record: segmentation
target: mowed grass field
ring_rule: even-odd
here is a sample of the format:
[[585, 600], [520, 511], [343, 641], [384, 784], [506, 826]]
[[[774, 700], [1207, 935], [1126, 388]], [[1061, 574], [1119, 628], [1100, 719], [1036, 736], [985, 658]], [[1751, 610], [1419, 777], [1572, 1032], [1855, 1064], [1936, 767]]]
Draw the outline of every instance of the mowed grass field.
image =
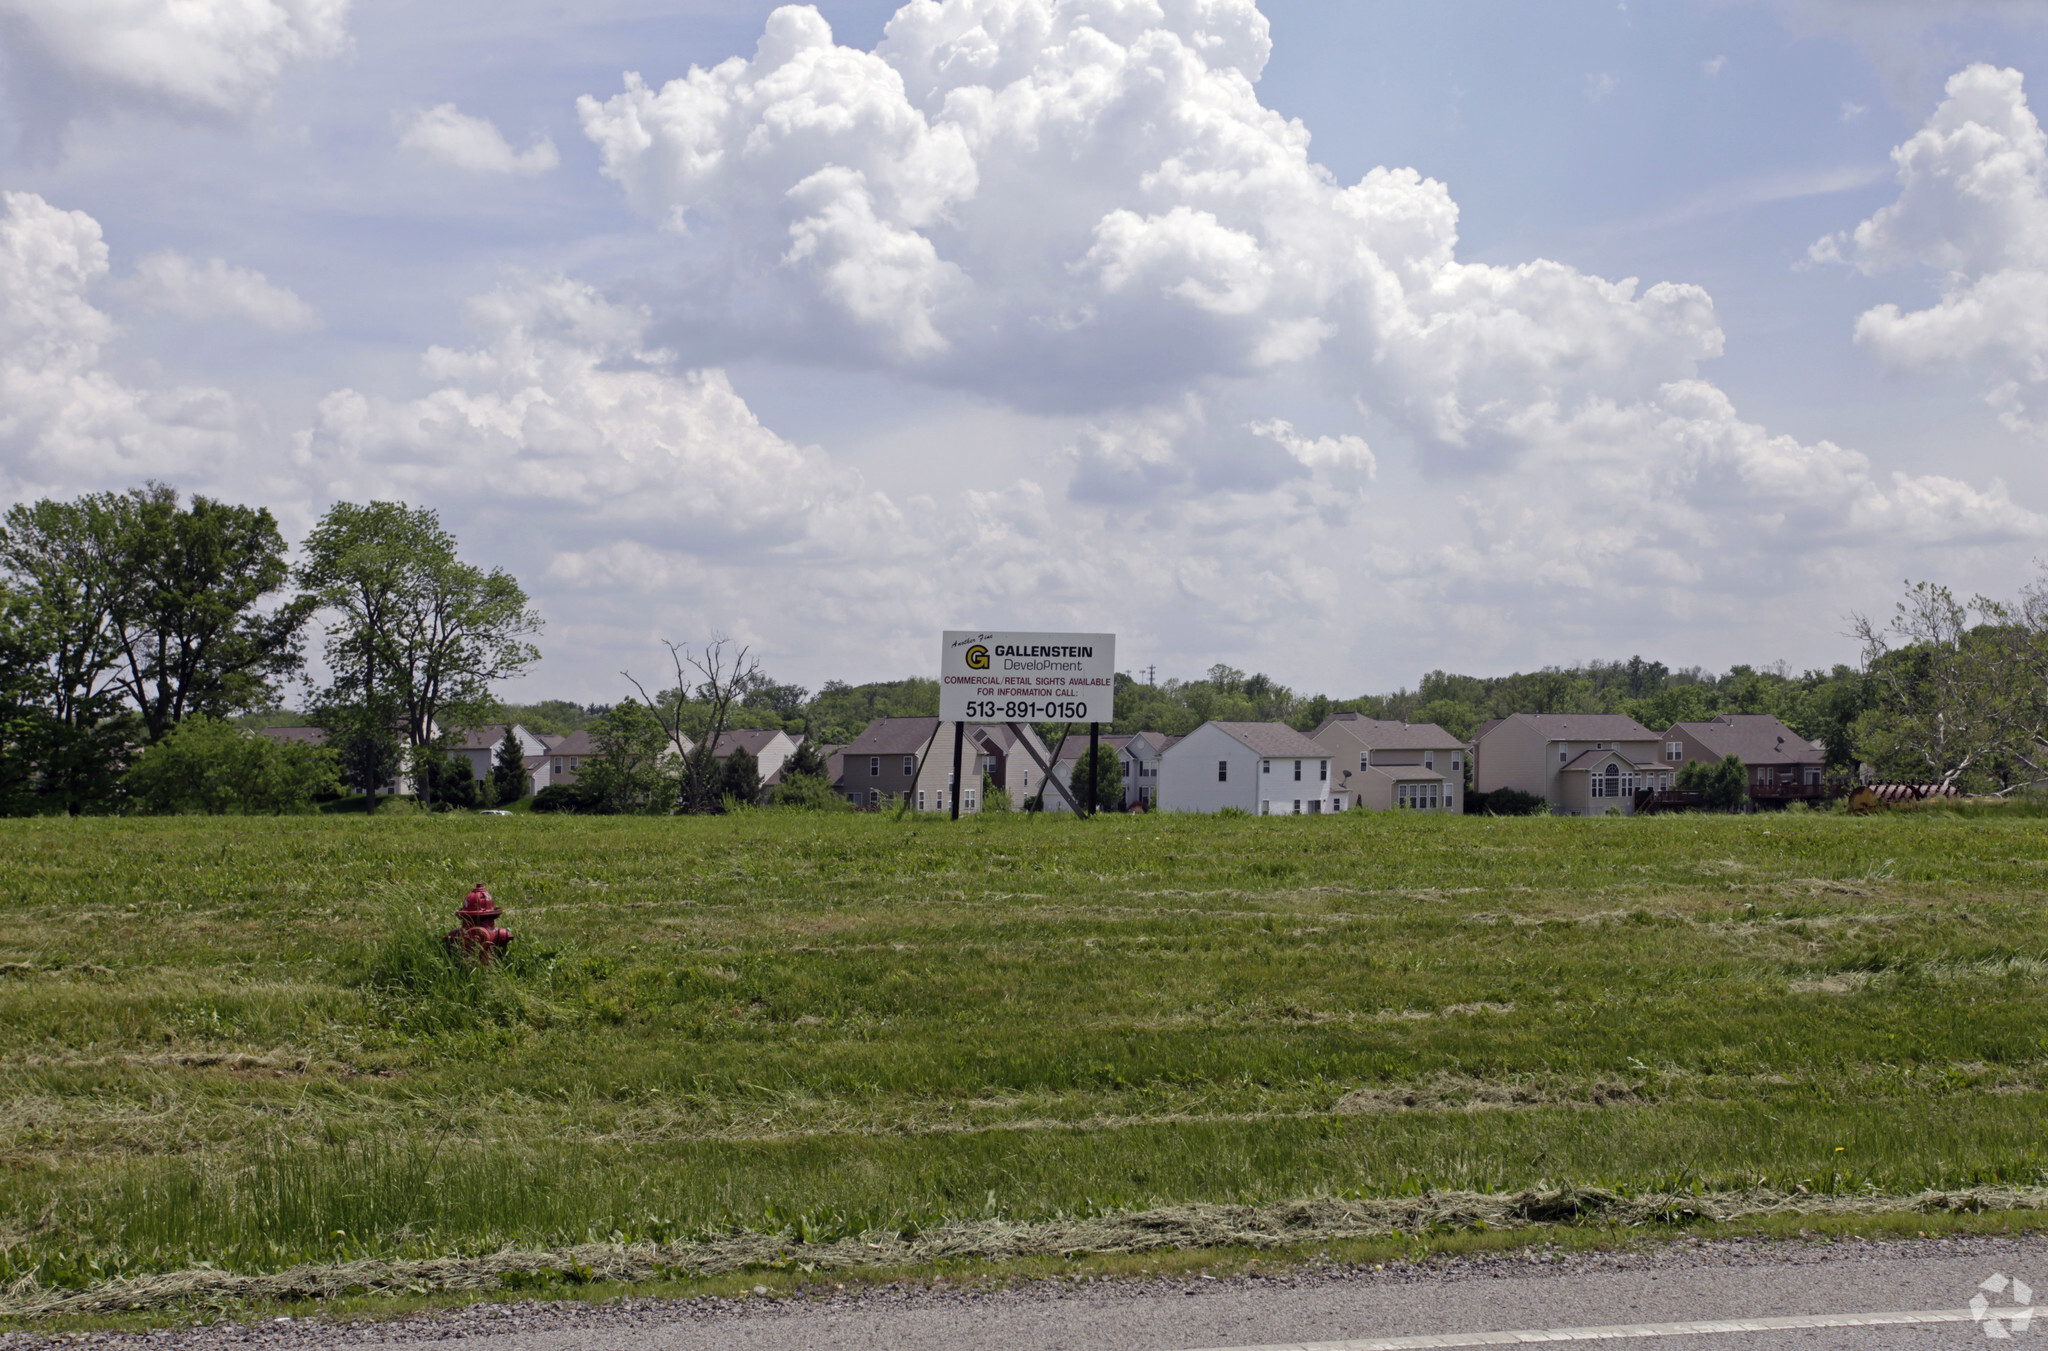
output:
[[[320, 1261], [768, 1229], [816, 1239], [967, 1217], [1050, 1218], [1175, 1202], [1516, 1189], [1545, 1181], [1633, 1190], [1773, 1188], [1891, 1193], [2048, 1180], [2048, 819], [2003, 812], [1573, 820], [1370, 815], [1292, 819], [906, 820], [761, 812], [723, 819], [504, 818], [65, 820], [0, 823], [0, 1283], [76, 1284], [203, 1263], [249, 1272]], [[446, 961], [437, 939], [472, 884], [489, 884], [519, 940], [500, 969], [468, 972]]]

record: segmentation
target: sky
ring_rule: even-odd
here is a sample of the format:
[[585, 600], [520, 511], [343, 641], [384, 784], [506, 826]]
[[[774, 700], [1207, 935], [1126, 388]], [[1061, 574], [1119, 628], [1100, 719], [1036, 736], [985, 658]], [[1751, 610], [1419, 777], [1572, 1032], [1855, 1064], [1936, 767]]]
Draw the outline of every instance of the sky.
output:
[[1124, 668], [1193, 677], [1218, 661], [1340, 696], [1398, 688], [1434, 668], [1485, 674], [1640, 653], [1676, 666], [1855, 661], [1849, 615], [1886, 612], [1908, 578], [2011, 597], [2048, 555], [2048, 150], [2027, 80], [2048, 66], [2048, 1], [1740, 0], [1370, 3], [1347, 0], [855, 0], [786, 7], [729, 0], [0, 0], [0, 495], [10, 502], [159, 482], [270, 508], [296, 539], [334, 502], [394, 498], [435, 508], [470, 558], [517, 574], [546, 621], [542, 663], [507, 696], [612, 701], [666, 665], [660, 643], [729, 635], [800, 684], [933, 674], [943, 628], [1111, 631]]

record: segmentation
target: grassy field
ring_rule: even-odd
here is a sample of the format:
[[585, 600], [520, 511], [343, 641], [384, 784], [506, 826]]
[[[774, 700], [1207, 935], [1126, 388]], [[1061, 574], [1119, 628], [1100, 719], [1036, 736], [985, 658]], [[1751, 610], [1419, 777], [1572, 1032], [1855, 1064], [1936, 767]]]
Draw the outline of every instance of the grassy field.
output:
[[[2048, 819], [1996, 812], [1576, 820], [1383, 815], [1296, 819], [998, 818], [960, 823], [767, 813], [707, 821], [506, 817], [0, 822], [0, 1284], [74, 1285], [207, 1263], [248, 1272], [323, 1261], [767, 1230], [820, 1240], [970, 1217], [1082, 1217], [1171, 1202], [1404, 1197], [1436, 1189], [1509, 1191], [1548, 1181], [1631, 1191], [1771, 1188], [1883, 1193], [2048, 1182]], [[463, 971], [438, 944], [464, 891], [483, 880], [520, 937], [501, 969]]]

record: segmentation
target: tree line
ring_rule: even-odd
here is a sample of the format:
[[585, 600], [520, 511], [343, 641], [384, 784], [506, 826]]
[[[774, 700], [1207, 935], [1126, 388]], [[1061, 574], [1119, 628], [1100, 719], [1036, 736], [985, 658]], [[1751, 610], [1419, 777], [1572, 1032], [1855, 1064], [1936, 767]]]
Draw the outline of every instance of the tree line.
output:
[[[186, 503], [172, 486], [153, 483], [137, 489], [15, 505], [0, 522], [0, 811], [10, 815], [93, 813], [122, 810], [289, 810], [354, 785], [374, 798], [408, 755], [424, 770], [422, 790], [430, 796], [450, 733], [494, 711], [493, 683], [524, 672], [538, 659], [539, 618], [511, 574], [466, 563], [434, 511], [397, 502], [337, 503], [303, 540], [297, 565], [270, 511], [196, 496]], [[295, 691], [310, 722], [326, 730], [325, 746], [283, 745], [252, 735], [229, 720], [279, 706]], [[314, 617], [321, 618], [329, 680], [316, 686], [306, 672], [307, 641]]]

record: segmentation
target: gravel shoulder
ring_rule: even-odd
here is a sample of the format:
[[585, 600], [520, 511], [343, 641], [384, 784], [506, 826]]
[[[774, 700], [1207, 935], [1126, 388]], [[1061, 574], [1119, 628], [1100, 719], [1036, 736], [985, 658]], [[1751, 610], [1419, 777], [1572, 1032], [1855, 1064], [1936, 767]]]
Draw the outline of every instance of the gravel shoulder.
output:
[[[1304, 1341], [1709, 1318], [1963, 1307], [1992, 1272], [2020, 1276], [2048, 1295], [2048, 1235], [1838, 1241], [1683, 1240], [1620, 1251], [1570, 1253], [1548, 1248], [1366, 1267], [1310, 1263], [1258, 1276], [1045, 1280], [979, 1287], [930, 1282], [820, 1287], [796, 1296], [620, 1300], [608, 1303], [491, 1303], [393, 1321], [330, 1322], [314, 1317], [135, 1334], [0, 1335], [0, 1346], [26, 1348], [59, 1343], [190, 1351], [400, 1347], [455, 1340], [483, 1343], [478, 1351], [853, 1351], [952, 1348], [1149, 1348], [1166, 1351]], [[1982, 1334], [1973, 1328], [1894, 1333], [1886, 1338], [1804, 1335], [1801, 1346], [1960, 1345]], [[1779, 1342], [1689, 1337], [1688, 1347], [1774, 1345]]]

